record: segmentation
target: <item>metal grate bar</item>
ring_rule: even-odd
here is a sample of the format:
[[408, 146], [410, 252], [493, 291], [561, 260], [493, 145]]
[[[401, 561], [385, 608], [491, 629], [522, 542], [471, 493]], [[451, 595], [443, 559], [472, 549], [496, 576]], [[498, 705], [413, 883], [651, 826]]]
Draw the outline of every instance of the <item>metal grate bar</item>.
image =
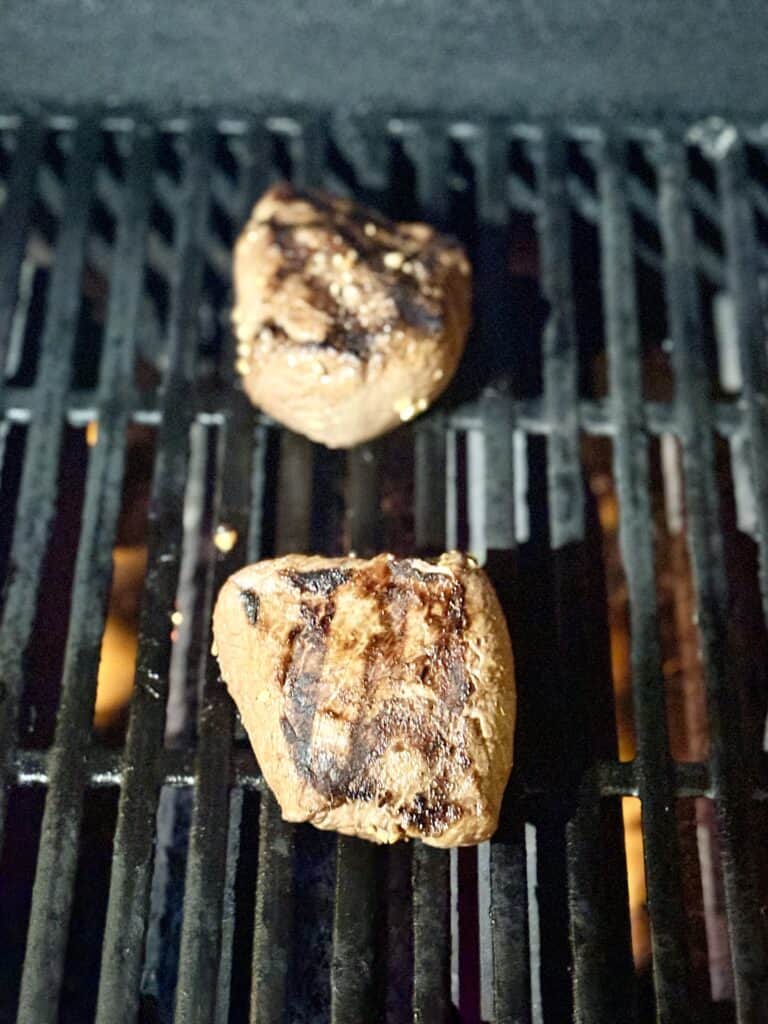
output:
[[485, 226], [504, 227], [508, 217], [506, 188], [507, 176], [507, 145], [499, 125], [492, 122], [483, 126], [480, 134], [474, 145], [468, 146], [470, 158], [474, 157], [473, 161], [477, 184], [477, 204], [479, 219]]
[[[224, 895], [224, 907], [222, 917], [222, 952], [219, 965], [219, 977], [216, 1016], [217, 1024], [224, 1024], [229, 1018], [229, 1007], [232, 985], [231, 981], [236, 908], [235, 883], [238, 861], [241, 854], [243, 789], [237, 782], [237, 770], [232, 763], [234, 759], [230, 751], [230, 764], [233, 770], [231, 780], [229, 833], [227, 853], [227, 872]], [[250, 487], [251, 503], [246, 542], [246, 562], [251, 563], [262, 550], [262, 521], [267, 431], [250, 409], [249, 414], [250, 422], [247, 428], [255, 432], [255, 454], [250, 471]], [[251, 189], [246, 187], [243, 199], [244, 206], [248, 203]], [[251, 211], [245, 208], [242, 213], [246, 216]]]
[[[539, 139], [545, 129], [541, 121], [524, 117], [503, 117], [494, 115], [492, 124], [502, 137], [523, 140]], [[218, 110], [212, 126], [218, 134], [228, 138], [236, 138], [247, 134], [253, 120], [252, 110], [241, 108]], [[378, 108], [365, 115], [365, 123], [374, 122], [378, 131], [401, 135], [407, 126], [417, 127], [422, 119], [400, 117], [401, 112]], [[136, 120], [136, 111], [133, 107], [110, 108], [98, 118], [101, 130], [118, 133], [132, 130]], [[297, 131], [300, 123], [297, 111], [286, 107], [281, 110], [263, 111], [258, 122], [274, 133]], [[482, 131], [482, 123], [462, 116], [457, 119], [433, 117], [432, 122], [441, 121], [447, 136], [452, 139], [463, 140], [476, 138]], [[195, 114], [186, 108], [157, 117], [156, 124], [159, 131], [173, 135], [186, 135], [195, 121]], [[564, 129], [569, 138], [584, 143], [598, 142], [602, 134], [602, 126], [592, 121], [569, 119]], [[654, 119], [634, 119], [625, 126], [628, 141], [639, 143], [653, 142], [657, 139], [658, 123]], [[76, 117], [70, 110], [42, 110], [40, 117], [46, 128], [56, 131], [72, 131], [76, 126]], [[750, 121], [743, 125], [744, 138], [753, 146], [765, 145], [765, 125], [759, 121]], [[0, 131], [17, 131], [24, 123], [23, 111], [5, 109], [0, 114]]]
[[[601, 796], [639, 796], [636, 767], [634, 762], [597, 761], [596, 773]], [[124, 780], [123, 759], [121, 754], [98, 748], [93, 748], [85, 754], [89, 784], [93, 787], [121, 786]], [[713, 800], [715, 795], [710, 779], [708, 762], [685, 762], [674, 764], [675, 794], [679, 797], [702, 796]], [[165, 785], [176, 788], [190, 787], [194, 784], [194, 760], [188, 751], [162, 750], [158, 758], [158, 776]], [[50, 779], [47, 751], [27, 750], [18, 752], [13, 759], [11, 781], [19, 785], [46, 785]], [[251, 791], [264, 791], [266, 786], [250, 751], [241, 750], [233, 753], [230, 780], [232, 786]], [[524, 794], [537, 799], [543, 792], [534, 782], [524, 780]], [[756, 801], [768, 801], [768, 788], [763, 784], [752, 789], [751, 798]], [[492, 569], [494, 577], [499, 577], [500, 573]]]
[[415, 543], [417, 554], [424, 555], [442, 553], [445, 545], [446, 513], [446, 431], [443, 417], [438, 415], [414, 426], [414, 497]]
[[634, 285], [631, 220], [626, 200], [623, 154], [619, 143], [608, 142], [602, 152], [599, 173], [601, 204], [600, 236], [610, 390], [616, 429], [613, 457], [620, 516], [620, 549], [629, 591], [633, 693], [638, 741], [637, 776], [642, 804], [648, 902], [652, 931], [653, 968], [659, 1021], [687, 1021], [692, 1014], [687, 984], [688, 968], [680, 878], [679, 854], [672, 771], [668, 755], [665, 710], [658, 631], [647, 440], [643, 410], [639, 328]]
[[[486, 550], [490, 558], [495, 551], [509, 563], [509, 556], [516, 549], [515, 493], [514, 466], [515, 457], [514, 444], [514, 433], [516, 428], [514, 404], [509, 396], [489, 396], [484, 400], [482, 433], [485, 459], [484, 490], [485, 503], [483, 528]], [[506, 568], [511, 572], [513, 567], [507, 564]]]
[[283, 821], [276, 800], [268, 791], [261, 798], [259, 821], [259, 853], [256, 892], [250, 1024], [270, 1024], [283, 1019], [293, 919], [292, 906], [292, 856], [293, 844], [291, 827]]
[[[205, 656], [205, 678], [198, 722], [198, 750], [195, 775], [195, 804], [190, 835], [185, 892], [185, 902], [175, 1020], [207, 1022], [214, 1019], [219, 964], [228, 830], [230, 755], [233, 720], [232, 703], [221, 680], [216, 659], [209, 649]], [[221, 495], [218, 520], [236, 531], [238, 540], [230, 554], [217, 564], [208, 605], [230, 574], [242, 564], [251, 520], [260, 521], [263, 495], [264, 430], [259, 428], [260, 442], [252, 453], [254, 434], [251, 415], [243, 395], [233, 397], [235, 410], [221, 437], [222, 452], [226, 452], [219, 476]], [[252, 478], [256, 489], [252, 494], [250, 485]]]
[[[589, 722], [596, 706], [612, 696], [587, 692], [600, 683], [587, 668], [586, 636], [583, 624], [586, 572], [584, 561], [585, 501], [579, 448], [577, 339], [573, 298], [570, 211], [566, 186], [566, 149], [564, 139], [547, 133], [535, 151], [539, 202], [538, 223], [543, 294], [551, 306], [543, 337], [544, 408], [551, 428], [547, 436], [547, 473], [550, 531], [554, 573], [557, 694], [571, 701], [568, 711], [558, 705], [556, 694], [548, 694], [548, 702], [562, 721], [575, 715], [579, 724], [567, 758], [569, 777], [563, 782], [573, 788], [575, 771], [595, 756]], [[627, 945], [626, 916], [607, 883], [610, 854], [604, 848], [607, 841], [614, 853], [622, 842], [619, 828], [610, 838], [600, 826], [599, 792], [590, 771], [581, 780], [578, 810], [566, 827], [566, 855], [571, 932], [573, 1011], [576, 1021], [617, 1021], [631, 1009], [631, 967]], [[579, 906], [590, 905], [590, 915], [578, 913]], [[540, 858], [547, 848], [537, 846]]]
[[296, 131], [291, 137], [292, 181], [299, 187], [323, 187], [327, 165], [326, 154], [327, 138], [322, 124], [313, 118], [296, 123]]
[[506, 826], [503, 821], [499, 830], [491, 841], [491, 919], [493, 963], [494, 1012], [495, 1024], [523, 1024], [531, 1020], [531, 1007], [526, 854], [524, 830], [520, 822]]
[[418, 203], [426, 218], [439, 226], [445, 226], [447, 221], [449, 196], [447, 186], [449, 163], [449, 141], [442, 126], [437, 124], [420, 124], [406, 140], [406, 149], [416, 165], [416, 187]]
[[412, 852], [412, 873], [414, 944], [413, 1024], [441, 1024], [450, 1020], [452, 1014], [450, 968], [450, 907], [449, 902], [450, 880], [448, 851], [432, 848], [417, 842]]
[[[450, 866], [448, 852], [415, 843], [412, 853], [413, 931], [414, 950], [413, 1019], [416, 1024], [438, 1024], [449, 1019], [451, 1010], [450, 959], [451, 941], [449, 896], [450, 890]], [[443, 552], [445, 546], [446, 512], [446, 433], [439, 418], [414, 427], [415, 546], [418, 554]]]
[[337, 848], [337, 868], [333, 934], [333, 954], [331, 966], [331, 1021], [335, 1024], [355, 1024], [362, 1020], [376, 1020], [383, 994], [379, 982], [382, 973], [377, 958], [377, 937], [380, 932], [381, 893], [386, 871], [385, 850], [363, 840], [339, 836]]
[[[287, 1000], [294, 913], [294, 890], [293, 867], [295, 826], [283, 821], [278, 804], [271, 792], [265, 791], [261, 798], [259, 816], [259, 848], [254, 917], [254, 935], [250, 1016], [251, 1024], [269, 1024], [284, 1017]], [[276, 538], [276, 555], [305, 550], [309, 546], [311, 493], [312, 451], [308, 440], [284, 430], [280, 438], [280, 473], [278, 485], [278, 534]], [[249, 551], [249, 561], [259, 556], [255, 536]]]
[[[600, 790], [603, 795], [640, 796], [638, 762], [600, 762], [597, 767]], [[709, 765], [705, 762], [685, 762], [671, 764], [675, 782], [675, 794], [679, 797], [704, 796], [709, 798], [713, 796], [709, 775]]]
[[14, 158], [0, 233], [0, 376], [5, 367], [8, 342], [16, 303], [20, 267], [26, 250], [28, 226], [33, 206], [37, 181], [37, 169], [45, 137], [44, 127], [36, 120], [22, 125], [19, 130], [17, 151]]
[[[610, 438], [616, 434], [608, 401], [604, 399], [589, 399], [578, 402], [578, 421], [580, 429], [588, 435]], [[418, 430], [442, 417], [448, 427], [455, 430], [483, 429], [483, 404], [477, 401], [468, 401], [453, 409], [425, 414]], [[516, 423], [519, 429], [532, 436], [547, 436], [551, 430], [551, 423], [542, 400], [527, 398], [513, 402]], [[713, 402], [712, 411], [713, 425], [718, 434], [726, 439], [747, 431], [746, 413], [738, 401]], [[646, 432], [653, 436], [677, 432], [676, 412], [672, 403], [647, 400], [644, 404]], [[83, 427], [97, 415], [98, 398], [92, 390], [69, 392], [66, 416], [69, 425]], [[0, 395], [0, 411], [10, 423], [25, 424], [30, 423], [29, 392], [25, 389], [12, 388]], [[132, 422], [158, 426], [162, 417], [155, 391], [145, 391], [138, 396], [132, 415]], [[189, 396], [197, 415], [221, 420], [218, 394], [203, 393]], [[269, 427], [276, 425], [267, 415], [259, 415], [259, 420]]]
[[723, 204], [723, 220], [726, 245], [728, 287], [734, 299], [745, 404], [758, 539], [760, 547], [760, 581], [764, 618], [768, 624], [768, 358], [765, 345], [765, 329], [760, 286], [760, 263], [757, 250], [754, 219], [746, 185], [745, 157], [742, 140], [726, 138], [727, 151], [718, 155], [717, 164]]
[[244, 798], [242, 789], [233, 788], [230, 793], [227, 833], [225, 878], [224, 883], [221, 920], [221, 948], [217, 976], [217, 991], [215, 1003], [215, 1024], [227, 1024], [230, 1018], [231, 1000], [235, 985], [232, 978], [233, 970], [234, 941], [236, 922], [236, 884], [238, 863], [241, 851], [241, 835], [243, 831], [242, 814]]
[[348, 462], [347, 513], [349, 523], [351, 550], [361, 557], [371, 557], [379, 552], [381, 539], [379, 493], [379, 447], [373, 443], [354, 449], [349, 453]]
[[556, 551], [571, 543], [582, 543], [584, 535], [584, 499], [579, 449], [577, 340], [572, 296], [569, 209], [565, 188], [565, 146], [562, 139], [548, 135], [536, 152], [538, 187], [541, 198], [537, 225], [540, 247], [542, 294], [549, 304], [549, 314], [543, 333], [543, 374], [545, 415], [549, 424], [547, 452], [547, 469], [551, 544]]
[[[688, 539], [696, 591], [699, 633], [708, 695], [711, 750], [710, 763], [715, 790], [719, 837], [723, 851], [723, 867], [736, 992], [737, 1018], [740, 1022], [756, 1021], [764, 1011], [768, 997], [765, 927], [759, 912], [760, 903], [753, 854], [753, 831], [748, 820], [739, 707], [735, 679], [729, 677], [727, 654], [727, 624], [730, 609], [722, 539], [719, 529], [719, 510], [696, 277], [691, 258], [693, 250], [693, 227], [686, 194], [687, 173], [684, 147], [676, 141], [664, 140], [659, 150], [660, 214], [665, 255], [665, 277], [683, 456], [684, 481], [688, 519]], [[743, 303], [748, 282], [740, 282], [739, 295]], [[733, 271], [740, 277], [743, 265]]]
[[[413, 955], [414, 960], [412, 1013], [415, 1024], [440, 1024], [451, 1016], [451, 977], [450, 859], [448, 852], [416, 843], [412, 853]], [[417, 554], [440, 553], [445, 549], [447, 520], [447, 432], [441, 415], [426, 423], [417, 425], [414, 431], [414, 539]], [[439, 225], [444, 225], [446, 214], [446, 175], [448, 164], [447, 139], [434, 129], [419, 133], [407, 148], [417, 168], [417, 189], [419, 201], [428, 216]]]
[[[526, 1024], [531, 1018], [531, 977], [529, 953], [528, 885], [524, 826], [520, 815], [511, 811], [508, 801], [502, 809], [499, 828], [489, 843], [488, 909], [492, 968], [491, 983], [495, 1024]], [[515, 437], [517, 405], [511, 395], [490, 393], [482, 397], [479, 403], [484, 468], [483, 478], [476, 483], [482, 489], [482, 548], [487, 569], [512, 625], [515, 605], [509, 584], [516, 579], [516, 518]], [[475, 329], [491, 347], [504, 343], [492, 314], [496, 286], [506, 287], [506, 277], [499, 278], [507, 256], [507, 147], [501, 133], [488, 124], [473, 150], [477, 186], [476, 217], [482, 226], [475, 258], [478, 282], [485, 282], [490, 293], [487, 302], [481, 302]]]
[[169, 325], [169, 355], [162, 404], [162, 427], [151, 489], [148, 569], [141, 610], [135, 688], [125, 749], [125, 772], [118, 812], [97, 1009], [97, 1024], [135, 1021], [138, 1006], [140, 973], [153, 859], [153, 846], [159, 787], [156, 758], [162, 745], [171, 647], [169, 618], [177, 588], [181, 554], [182, 526], [180, 512], [186, 487], [192, 413], [188, 396], [192, 385], [196, 332], [195, 315], [202, 274], [201, 240], [207, 219], [209, 170], [213, 137], [204, 123], [192, 133], [193, 148], [183, 197], [177, 216], [176, 268]]
[[[635, 762], [597, 761], [596, 773], [601, 796], [639, 796]], [[715, 795], [710, 779], [709, 762], [684, 762], [674, 764], [675, 792], [678, 797], [691, 797], [700, 796], [713, 800]], [[115, 752], [94, 748], [85, 755], [89, 766], [89, 784], [97, 788], [122, 785], [123, 775], [122, 755]], [[175, 788], [192, 787], [194, 780], [193, 758], [188, 751], [162, 750], [158, 760], [158, 774], [165, 785]], [[47, 751], [19, 751], [13, 761], [18, 785], [46, 785], [48, 781]], [[250, 791], [263, 791], [267, 787], [250, 751], [238, 750], [233, 754], [231, 782], [233, 786]], [[762, 784], [752, 788], [751, 797], [758, 802], [768, 801], [768, 788]], [[524, 779], [523, 792], [536, 799], [543, 791], [535, 783]]]
[[115, 278], [111, 286], [100, 381], [99, 439], [92, 456], [87, 477], [82, 528], [76, 564], [71, 614], [63, 672], [62, 694], [53, 749], [48, 759], [50, 778], [42, 828], [21, 993], [20, 1021], [41, 1021], [55, 1018], [66, 946], [78, 853], [83, 794], [88, 778], [82, 751], [89, 746], [101, 637], [112, 566], [112, 550], [121, 501], [125, 435], [130, 398], [135, 332], [123, 333], [126, 324], [134, 323], [141, 293], [144, 245], [148, 220], [153, 140], [152, 133], [136, 130], [115, 256]]
[[[531, 1019], [531, 1007], [525, 835], [522, 822], [506, 805], [502, 812], [499, 830], [490, 841], [490, 917], [493, 971], [493, 1004], [495, 1024], [523, 1024]], [[515, 577], [514, 550], [516, 546], [514, 491], [514, 404], [510, 397], [490, 396], [485, 399], [483, 433], [485, 461], [483, 533], [487, 554], [486, 567], [509, 616], [514, 611], [505, 591]]]
[[[376, 1020], [383, 996], [381, 956], [377, 956], [377, 938], [381, 931], [382, 892], [387, 867], [386, 850], [359, 839], [340, 836], [337, 843], [336, 887], [333, 930], [333, 954], [331, 966], [331, 1019], [334, 1024], [356, 1024], [361, 1020]], [[348, 467], [351, 494], [349, 504], [352, 549], [361, 555], [372, 554], [376, 546], [378, 507], [378, 476], [375, 449], [364, 447], [349, 452]]]
[[237, 202], [233, 209], [232, 218], [235, 224], [244, 224], [251, 214], [253, 205], [268, 185], [270, 176], [270, 139], [264, 127], [259, 124], [251, 124], [245, 137], [242, 141], [242, 155], [240, 161], [242, 172], [242, 185], [239, 189]]
[[601, 1021], [619, 1024], [636, 1020], [626, 874], [626, 865], [623, 859], [623, 836], [620, 804], [601, 802], [592, 772], [585, 777], [576, 813], [568, 824], [566, 832], [569, 886], [570, 939], [573, 959], [574, 1020], [582, 1024]]
[[[23, 680], [23, 657], [31, 635], [41, 574], [50, 528], [55, 515], [58, 468], [76, 327], [93, 179], [99, 144], [98, 130], [88, 123], [78, 129], [67, 176], [67, 203], [56, 250], [56, 260], [49, 292], [36, 388], [32, 399], [31, 419], [15, 520], [0, 633], [0, 662], [2, 666], [4, 699], [0, 705], [0, 750], [12, 752], [18, 703]], [[6, 799], [6, 763], [0, 763], [0, 843], [2, 839]]]

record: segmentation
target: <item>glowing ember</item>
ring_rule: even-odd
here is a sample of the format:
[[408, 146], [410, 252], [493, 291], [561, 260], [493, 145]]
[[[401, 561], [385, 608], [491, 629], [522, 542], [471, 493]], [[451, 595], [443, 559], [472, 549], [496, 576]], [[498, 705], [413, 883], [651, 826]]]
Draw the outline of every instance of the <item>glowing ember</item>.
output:
[[101, 730], [114, 725], [130, 699], [133, 690], [137, 643], [139, 601], [147, 564], [147, 549], [144, 545], [116, 547], [113, 552], [113, 583], [101, 649], [94, 717], [94, 728]]
[[216, 547], [221, 553], [226, 554], [232, 551], [236, 544], [238, 539], [238, 533], [234, 528], [224, 524], [219, 524], [216, 529], [214, 535], [214, 543]]

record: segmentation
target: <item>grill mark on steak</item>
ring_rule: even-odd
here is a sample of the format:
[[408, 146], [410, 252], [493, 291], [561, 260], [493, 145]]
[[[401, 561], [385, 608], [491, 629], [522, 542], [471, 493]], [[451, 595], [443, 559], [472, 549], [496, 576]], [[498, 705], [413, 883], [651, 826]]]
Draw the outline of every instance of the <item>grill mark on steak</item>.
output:
[[328, 596], [340, 586], [347, 582], [352, 576], [352, 570], [345, 570], [337, 568], [325, 568], [320, 570], [302, 571], [288, 571], [284, 574], [296, 588], [302, 592], [317, 595]]
[[260, 597], [251, 589], [242, 589], [240, 592], [240, 598], [249, 626], [256, 626], [258, 621], [260, 606]]
[[461, 815], [460, 809], [453, 803], [448, 802], [438, 794], [429, 793], [416, 795], [410, 805], [401, 810], [401, 815], [408, 825], [416, 827], [422, 834], [433, 835], [443, 831]]
[[[464, 731], [467, 726], [462, 722], [458, 736], [450, 727], [456, 724], [473, 688], [464, 664], [465, 649], [463, 635], [466, 627], [465, 594], [463, 585], [452, 576], [436, 573], [425, 573], [406, 561], [393, 564], [393, 574], [405, 594], [427, 608], [426, 617], [428, 624], [438, 624], [439, 632], [434, 645], [426, 651], [419, 675], [422, 684], [430, 686], [438, 695], [446, 715], [428, 719], [414, 746], [421, 751], [430, 767], [438, 769], [426, 792], [416, 794], [411, 802], [398, 810], [406, 826], [415, 827], [423, 835], [438, 835], [460, 816], [462, 810], [449, 798], [451, 769], [467, 762]], [[385, 723], [374, 720], [374, 729]], [[448, 740], [452, 733], [455, 744]]]
[[[399, 325], [439, 337], [445, 323], [442, 305], [426, 295], [418, 278], [399, 267], [388, 267], [384, 262], [385, 253], [394, 250], [403, 253], [403, 265], [410, 259], [417, 259], [424, 265], [428, 279], [433, 279], [442, 252], [451, 248], [453, 241], [436, 235], [426, 243], [418, 243], [399, 232], [396, 225], [374, 211], [356, 205], [346, 208], [322, 193], [309, 189], [299, 189], [285, 183], [277, 187], [276, 197], [285, 203], [297, 200], [312, 204], [320, 215], [315, 219], [295, 225], [284, 223], [274, 215], [264, 221], [271, 231], [273, 243], [280, 249], [281, 263], [275, 272], [276, 281], [298, 274], [311, 292], [313, 305], [327, 312], [331, 320], [331, 326], [325, 338], [299, 343], [280, 328], [269, 327], [278, 338], [310, 348], [328, 349], [353, 355], [365, 361], [379, 340]], [[345, 309], [330, 292], [332, 277], [326, 280], [308, 272], [307, 264], [315, 249], [296, 241], [296, 231], [313, 229], [324, 232], [331, 231], [340, 238], [343, 246], [354, 249], [384, 281], [390, 291], [398, 314], [375, 329], [365, 327], [359, 317]], [[376, 226], [377, 233], [369, 237], [365, 229], [370, 222]]]
[[335, 602], [329, 598], [324, 604], [303, 602], [300, 606], [301, 623], [290, 633], [283, 685], [286, 704], [280, 723], [299, 774], [322, 793], [324, 777], [314, 772], [312, 741], [314, 720], [318, 705], [318, 692], [327, 649], [327, 638], [335, 611]]
[[312, 741], [314, 721], [318, 708], [319, 692], [327, 649], [327, 641], [335, 611], [334, 591], [351, 578], [353, 571], [332, 567], [307, 571], [287, 571], [282, 574], [302, 595], [299, 611], [301, 622], [290, 632], [283, 674], [283, 688], [286, 704], [280, 723], [299, 775], [325, 795], [336, 773], [333, 757], [322, 751], [314, 752]]
[[358, 318], [349, 317], [333, 328], [321, 342], [316, 343], [316, 347], [321, 350], [332, 350], [343, 353], [348, 353], [362, 359], [367, 359], [380, 333], [367, 330], [363, 328]]
[[403, 276], [393, 288], [393, 298], [401, 319], [407, 325], [430, 334], [436, 335], [443, 329], [444, 319], [440, 306], [435, 302], [426, 299], [417, 287], [410, 286], [411, 277]]
[[[369, 237], [365, 231], [365, 224], [373, 223], [377, 229], [396, 238], [398, 234], [395, 224], [377, 211], [355, 203], [345, 208], [321, 191], [296, 187], [288, 183], [283, 183], [275, 187], [276, 197], [283, 202], [302, 201], [311, 205], [323, 215], [316, 220], [303, 223], [300, 227], [314, 227], [326, 230], [330, 227], [350, 246], [355, 248], [366, 255], [375, 255], [381, 248], [381, 243], [374, 237]], [[268, 222], [270, 226], [287, 227], [272, 217]]]
[[[286, 713], [281, 722], [298, 773], [335, 807], [348, 800], [392, 802], [378, 769], [381, 759], [396, 743], [421, 754], [434, 776], [427, 790], [396, 810], [405, 827], [415, 827], [424, 835], [441, 834], [462, 812], [449, 798], [451, 769], [468, 767], [463, 724], [456, 733], [457, 720], [473, 689], [464, 665], [465, 596], [463, 586], [451, 575], [424, 572], [404, 561], [385, 564], [386, 577], [368, 570], [353, 573], [360, 595], [371, 597], [376, 604], [380, 628], [370, 636], [365, 652], [360, 706], [351, 731], [347, 756], [343, 760], [312, 744], [313, 723], [318, 706], [320, 684], [335, 607], [332, 592], [353, 575], [351, 570], [329, 569], [285, 575], [308, 597], [300, 606], [301, 624], [292, 632], [285, 674]], [[388, 666], [402, 665], [405, 640], [405, 623], [409, 614], [425, 615], [429, 623], [438, 626], [438, 637], [425, 653], [418, 674], [422, 683], [434, 690], [440, 701], [439, 711], [426, 714], [411, 700], [394, 698], [383, 703], [373, 717], [369, 717], [379, 679]]]

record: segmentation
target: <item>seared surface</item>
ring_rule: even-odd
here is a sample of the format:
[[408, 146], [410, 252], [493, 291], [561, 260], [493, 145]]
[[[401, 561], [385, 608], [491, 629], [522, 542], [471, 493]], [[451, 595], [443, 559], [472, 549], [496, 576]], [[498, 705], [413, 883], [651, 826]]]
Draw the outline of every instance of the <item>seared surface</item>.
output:
[[493, 833], [512, 760], [515, 699], [511, 650], [503, 616], [487, 578], [468, 558], [452, 552], [436, 564], [384, 555], [369, 560], [289, 556], [248, 567], [231, 578], [221, 591], [214, 617], [215, 639], [222, 673], [239, 708], [262, 769], [288, 820], [304, 821], [386, 843], [411, 835], [437, 846], [477, 843]]
[[237, 367], [250, 398], [280, 421], [330, 447], [347, 447], [385, 431], [424, 410], [450, 381], [462, 352], [469, 323], [469, 265], [459, 245], [423, 224], [398, 224], [348, 200], [283, 184], [272, 187], [259, 201], [236, 246], [234, 267], [236, 302], [233, 318], [238, 339]]

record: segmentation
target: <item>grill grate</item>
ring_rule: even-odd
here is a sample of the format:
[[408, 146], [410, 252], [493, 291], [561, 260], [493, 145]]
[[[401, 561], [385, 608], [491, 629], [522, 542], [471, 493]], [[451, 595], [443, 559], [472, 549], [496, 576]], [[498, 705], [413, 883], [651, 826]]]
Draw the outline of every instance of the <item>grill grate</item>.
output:
[[[108, 118], [6, 116], [0, 123], [7, 172], [0, 228], [0, 350], [8, 370], [2, 393], [2, 443], [14, 424], [27, 430], [0, 625], [0, 837], [18, 827], [8, 803], [12, 791], [43, 786], [45, 798], [22, 972], [9, 980], [0, 1018], [30, 1024], [83, 1017], [60, 1002], [68, 952], [85, 799], [96, 786], [120, 790], [99, 975], [88, 1019], [104, 1022], [174, 1019], [178, 1021], [450, 1020], [457, 1002], [464, 1020], [531, 1021], [644, 1021], [644, 990], [632, 967], [620, 796], [641, 798], [655, 1013], [660, 1021], [759, 1021], [767, 1003], [765, 754], [747, 743], [734, 658], [732, 583], [725, 555], [717, 465], [719, 446], [727, 445], [734, 492], [755, 541], [763, 620], [768, 619], [768, 361], [762, 293], [768, 252], [768, 172], [762, 134], [714, 122], [681, 131], [391, 119], [183, 117], [162, 123], [111, 114]], [[286, 826], [263, 784], [207, 648], [192, 643], [182, 672], [197, 695], [197, 721], [182, 744], [165, 740], [173, 647], [170, 616], [178, 601], [188, 631], [208, 621], [215, 591], [235, 567], [273, 551], [299, 549], [372, 551], [393, 543], [426, 553], [461, 543], [484, 557], [512, 620], [520, 688], [519, 755], [501, 828], [486, 852], [384, 849]], [[423, 216], [464, 236], [476, 267], [476, 329], [459, 379], [439, 408], [385, 440], [344, 455], [316, 450], [253, 413], [233, 384], [227, 318], [230, 244], [254, 197], [276, 176], [288, 173], [298, 182], [346, 190], [396, 215]], [[655, 566], [650, 440], [676, 437], [682, 453], [685, 512], [709, 720], [708, 760], [673, 761], [669, 749]], [[142, 596], [135, 688], [124, 746], [109, 747], [92, 734], [93, 707], [126, 458], [126, 431], [133, 422], [158, 428], [150, 501], [148, 569]], [[99, 439], [89, 456], [54, 738], [49, 749], [32, 749], [18, 733], [48, 542], [64, 481], [58, 473], [66, 426], [82, 429], [96, 419]], [[689, 796], [715, 801], [736, 1003], [716, 1003], [693, 987], [677, 804]], [[628, 590], [636, 757], [618, 761], [601, 565], [594, 565], [595, 518], [585, 484], [584, 439], [609, 438], [618, 497], [622, 561]], [[164, 1004], [146, 982], [161, 791], [192, 791], [177, 982]], [[193, 597], [181, 595], [196, 429], [206, 432], [213, 466], [210, 523], [202, 525]], [[674, 398], [649, 397], [642, 373], [648, 342], [640, 285], [650, 274], [665, 310]], [[96, 387], [80, 387], [76, 370], [83, 334], [81, 302], [89, 272], [109, 283]], [[707, 308], [715, 291], [731, 301], [743, 386], [736, 392], [717, 381]], [[537, 243], [540, 289], [526, 319], [515, 308], [508, 267], [515, 226], [528, 225]], [[255, 859], [250, 1010], [231, 992], [234, 960], [241, 954], [239, 864]], [[335, 868], [328, 933], [307, 921], [317, 909], [296, 866], [315, 851]], [[491, 917], [449, 897], [487, 862]], [[24, 274], [46, 272], [44, 329], [35, 339]], [[384, 497], [390, 476], [408, 506], [403, 524]], [[235, 546], [222, 553], [210, 541], [217, 524], [231, 532]], [[588, 375], [604, 351], [608, 370], [604, 392]], [[591, 319], [584, 296], [590, 286], [603, 305]], [[243, 803], [258, 794], [257, 831]], [[766, 711], [765, 663], [758, 703]], [[49, 159], [52, 137], [64, 159]]]

